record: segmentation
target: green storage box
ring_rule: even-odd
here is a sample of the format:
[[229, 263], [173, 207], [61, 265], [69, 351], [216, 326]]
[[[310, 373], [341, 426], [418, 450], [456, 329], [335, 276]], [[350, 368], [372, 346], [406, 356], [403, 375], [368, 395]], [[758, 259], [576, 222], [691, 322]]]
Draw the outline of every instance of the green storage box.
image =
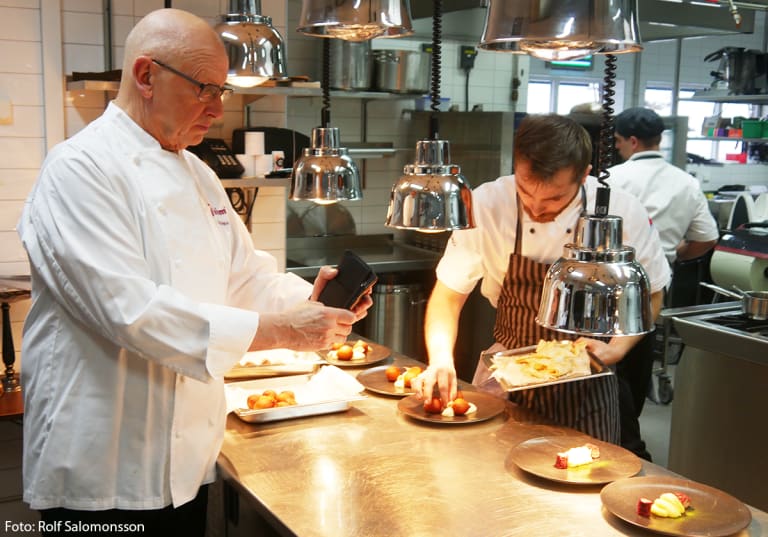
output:
[[754, 138], [761, 138], [763, 128], [761, 124], [762, 122], [758, 120], [743, 120], [741, 125], [742, 129], [742, 134], [743, 138], [749, 139]]

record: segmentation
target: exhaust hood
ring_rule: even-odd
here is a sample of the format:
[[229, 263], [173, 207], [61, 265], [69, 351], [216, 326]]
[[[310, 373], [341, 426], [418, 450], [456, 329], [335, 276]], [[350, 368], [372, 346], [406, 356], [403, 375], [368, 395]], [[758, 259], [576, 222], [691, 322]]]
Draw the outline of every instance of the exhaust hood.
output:
[[[755, 10], [768, 10], [768, 0], [753, 0], [742, 2], [734, 0], [733, 4], [737, 7], [742, 19], [741, 24], [737, 27], [729, 10], [728, 0], [719, 0], [719, 3], [676, 0], [637, 0], [641, 42], [649, 42], [680, 38], [745, 33], [753, 33], [755, 26]], [[443, 0], [442, 36], [444, 40], [452, 40], [466, 42], [479, 42], [483, 30], [488, 0]], [[411, 6], [414, 37], [421, 39], [431, 39], [431, 27], [432, 7], [430, 2], [412, 2]]]

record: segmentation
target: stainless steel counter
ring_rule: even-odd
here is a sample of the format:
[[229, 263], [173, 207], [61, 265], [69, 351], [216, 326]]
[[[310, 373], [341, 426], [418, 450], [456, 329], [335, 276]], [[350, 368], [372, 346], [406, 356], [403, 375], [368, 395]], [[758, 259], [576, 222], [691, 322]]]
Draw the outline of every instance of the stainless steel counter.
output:
[[372, 267], [377, 274], [411, 271], [433, 271], [441, 255], [440, 253], [413, 246], [393, 240], [391, 236], [375, 235], [349, 235], [351, 236], [289, 238], [287, 242], [287, 270], [304, 278], [314, 278], [322, 265], [336, 265], [345, 249], [351, 249]]
[[[511, 447], [532, 437], [575, 433], [565, 428], [547, 425], [508, 402], [506, 413], [486, 422], [470, 425], [435, 425], [413, 421], [397, 411], [398, 399], [371, 394], [347, 412], [260, 425], [247, 425], [231, 414], [219, 462], [224, 479], [249, 501], [253, 510], [280, 535], [293, 536], [446, 536], [571, 536], [650, 535], [647, 531], [628, 525], [603, 509], [599, 496], [600, 486], [566, 486], [528, 475], [507, 460]], [[753, 509], [753, 521], [738, 537], [768, 535], [768, 514]], [[671, 475], [666, 469], [644, 461], [641, 475]], [[414, 363], [409, 358], [396, 354], [394, 360], [399, 366]], [[363, 369], [349, 369], [352, 375]]]

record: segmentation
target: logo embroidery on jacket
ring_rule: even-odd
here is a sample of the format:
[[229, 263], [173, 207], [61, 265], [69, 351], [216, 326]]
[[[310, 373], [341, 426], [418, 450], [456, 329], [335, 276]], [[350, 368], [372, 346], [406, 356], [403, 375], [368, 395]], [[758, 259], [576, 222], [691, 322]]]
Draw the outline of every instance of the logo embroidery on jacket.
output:
[[227, 226], [230, 225], [227, 215], [227, 211], [226, 208], [219, 208], [219, 209], [212, 207], [209, 203], [209, 209], [212, 215], [216, 220], [219, 225]]

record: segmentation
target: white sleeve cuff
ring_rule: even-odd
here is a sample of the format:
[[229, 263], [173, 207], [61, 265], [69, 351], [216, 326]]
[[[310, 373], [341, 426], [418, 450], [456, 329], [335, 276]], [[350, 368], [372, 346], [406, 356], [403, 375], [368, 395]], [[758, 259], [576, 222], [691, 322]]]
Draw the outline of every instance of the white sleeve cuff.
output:
[[206, 365], [209, 374], [216, 378], [220, 378], [240, 360], [248, 350], [259, 325], [259, 316], [257, 312], [208, 303], [202, 303], [201, 309], [209, 320], [210, 329]]

